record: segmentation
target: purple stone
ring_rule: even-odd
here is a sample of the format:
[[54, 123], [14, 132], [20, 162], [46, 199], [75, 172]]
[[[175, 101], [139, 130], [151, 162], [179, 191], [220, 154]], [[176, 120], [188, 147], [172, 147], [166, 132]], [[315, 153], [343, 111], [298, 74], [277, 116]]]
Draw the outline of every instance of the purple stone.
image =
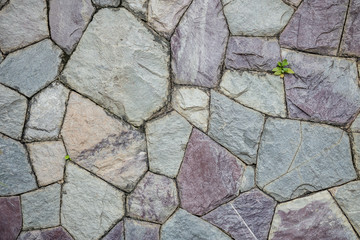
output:
[[198, 130], [194, 129], [189, 140], [182, 165], [177, 179], [182, 208], [195, 215], [202, 215], [217, 207], [237, 195], [239, 191], [240, 184], [240, 180], [245, 170], [245, 166], [242, 162], [232, 155], [224, 148], [215, 142], [206, 135]]
[[22, 221], [20, 201], [19, 197], [3, 197], [5, 198], [0, 198], [0, 239], [16, 239], [22, 227]]
[[103, 240], [124, 240], [124, 230], [123, 221], [121, 221], [113, 227], [110, 231], [110, 232], [105, 235], [102, 239]]
[[221, 66], [224, 58], [226, 45], [229, 34], [222, 8], [222, 4], [220, 0], [194, 0], [180, 22], [171, 39], [172, 61], [172, 68], [174, 75], [174, 81], [179, 84], [188, 84], [206, 87], [215, 87], [219, 81], [220, 77]]
[[57, 227], [48, 229], [44, 230], [37, 230], [25, 232], [21, 233], [21, 234], [18, 239], [19, 240], [73, 240], [73, 238], [61, 227]]
[[125, 239], [128, 240], [139, 240], [143, 239], [150, 240], [159, 240], [160, 238], [159, 234], [160, 226], [159, 224], [150, 223], [148, 222], [138, 221], [131, 219], [126, 219], [125, 222]]
[[360, 4], [360, 0], [352, 0], [350, 4], [350, 6], [343, 35], [341, 48], [340, 50], [342, 54], [342, 55], [355, 56], [360, 57]]

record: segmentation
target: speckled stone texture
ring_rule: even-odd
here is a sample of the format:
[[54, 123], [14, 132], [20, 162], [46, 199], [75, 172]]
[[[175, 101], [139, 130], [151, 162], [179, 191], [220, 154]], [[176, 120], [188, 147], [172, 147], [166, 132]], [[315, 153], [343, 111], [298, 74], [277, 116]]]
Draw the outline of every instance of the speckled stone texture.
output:
[[17, 240], [65, 240], [73, 240], [73, 239], [68, 232], [61, 227], [54, 227], [56, 228], [52, 228], [41, 230], [35, 230], [26, 232], [22, 232]]
[[121, 221], [115, 225], [101, 240], [124, 240], [124, 225], [123, 221]]
[[22, 227], [22, 219], [20, 202], [20, 198], [18, 197], [4, 197], [0, 199], [0, 238], [5, 240], [8, 239], [16, 239], [16, 238], [20, 232]]
[[343, 55], [360, 57], [360, 18], [359, 11], [360, 13], [360, 1], [358, 0], [350, 0], [349, 10], [343, 35], [340, 49], [340, 53]]
[[126, 230], [125, 235], [125, 239], [128, 240], [138, 240], [142, 239], [155, 240], [159, 240], [160, 238], [159, 234], [160, 230], [160, 225], [158, 224], [150, 223], [141, 221], [137, 221], [132, 219], [125, 219], [125, 221], [124, 226]]
[[98, 6], [103, 7], [117, 7], [119, 6], [121, 1], [119, 0], [92, 0], [93, 3]]

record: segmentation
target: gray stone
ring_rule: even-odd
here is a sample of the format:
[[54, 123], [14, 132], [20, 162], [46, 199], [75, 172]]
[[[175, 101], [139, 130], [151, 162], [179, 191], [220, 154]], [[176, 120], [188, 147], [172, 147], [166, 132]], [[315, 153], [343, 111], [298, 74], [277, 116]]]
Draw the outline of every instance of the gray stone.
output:
[[49, 35], [47, 19], [47, 8], [45, 0], [12, 0], [0, 11], [0, 49], [5, 53], [21, 48], [45, 38]]
[[123, 6], [135, 13], [135, 15], [139, 16], [141, 19], [146, 20], [147, 16], [148, 8], [148, 1], [150, 0], [123, 0], [122, 2], [122, 6]]
[[356, 118], [351, 125], [350, 130], [353, 132], [360, 133], [360, 113]]
[[252, 166], [247, 166], [245, 169], [244, 173], [242, 177], [240, 187], [240, 191], [243, 192], [247, 191], [255, 187], [255, 168]]
[[283, 47], [294, 48], [300, 50], [328, 55], [336, 55], [340, 41], [344, 23], [349, 0], [333, 0], [329, 1], [317, 0], [304, 0], [280, 36], [280, 45]]
[[149, 171], [139, 183], [134, 191], [128, 196], [127, 201], [127, 208], [128, 216], [133, 217], [144, 220], [160, 223], [164, 223], [169, 216], [174, 212], [179, 204], [178, 196], [175, 182], [174, 180], [161, 175], [157, 175], [150, 172]]
[[21, 143], [4, 136], [0, 134], [0, 180], [1, 184], [0, 189], [0, 196], [14, 195], [29, 191], [37, 188], [36, 181], [30, 165], [28, 161], [27, 153], [25, 147]]
[[224, 8], [224, 12], [232, 35], [261, 36], [274, 36], [279, 33], [289, 20], [294, 10], [289, 6], [280, 0], [264, 0], [260, 1], [244, 0], [223, 0]]
[[302, 0], [282, 0], [289, 5], [291, 5], [295, 7], [298, 7]]
[[100, 7], [117, 7], [119, 6], [121, 1], [119, 0], [92, 0], [94, 4]]
[[211, 93], [210, 117], [209, 136], [210, 136], [228, 149], [242, 160], [249, 164], [256, 163], [256, 158], [258, 146], [260, 139], [260, 135], [263, 127], [264, 119], [263, 115], [255, 111], [236, 103], [223, 95], [213, 91]]
[[126, 230], [125, 235], [125, 239], [128, 240], [138, 240], [142, 239], [155, 240], [159, 240], [160, 238], [159, 234], [160, 226], [161, 225], [141, 221], [137, 221], [132, 219], [125, 219], [125, 223], [124, 225]]
[[351, 226], [331, 196], [326, 190], [315, 194], [278, 205], [276, 209], [269, 237], [270, 240], [281, 239], [303, 239], [306, 235], [305, 239], [338, 240], [357, 240], [357, 237]]
[[221, 70], [229, 33], [227, 27], [225, 18], [222, 11], [222, 5], [220, 0], [194, 0], [182, 18], [171, 39], [172, 62], [171, 63], [174, 76], [174, 82], [180, 84], [188, 84], [210, 88], [216, 86], [221, 76]]
[[123, 217], [125, 211], [124, 207], [125, 199], [124, 193], [116, 189], [100, 179], [92, 175], [88, 172], [69, 162], [66, 167], [66, 181], [63, 187], [61, 213], [61, 223], [69, 232], [76, 239], [82, 240], [97, 239], [103, 235], [113, 225]]
[[192, 128], [192, 126], [181, 116], [177, 112], [172, 112], [162, 118], [146, 123], [146, 130], [149, 164], [150, 170], [163, 175], [171, 177], [176, 177], [182, 161], [184, 153]]
[[353, 133], [354, 143], [353, 142], [354, 159], [356, 168], [359, 175], [360, 175], [360, 133]]
[[22, 232], [18, 238], [16, 239], [19, 240], [73, 240], [73, 239], [68, 232], [61, 227], [54, 227], [56, 228], [52, 228], [41, 230], [37, 230]]
[[0, 53], [0, 64], [2, 62], [4, 58], [1, 52]]
[[278, 43], [277, 39], [271, 39], [256, 37], [244, 37], [234, 36], [229, 39], [226, 55], [225, 64], [226, 68], [236, 69], [241, 70], [250, 70], [271, 71], [277, 64], [277, 62], [281, 61], [280, 51], [280, 47]]
[[164, 240], [170, 240], [181, 239], [188, 240], [192, 239], [203, 240], [230, 240], [231, 238], [214, 226], [199, 218], [189, 213], [182, 209], [178, 209], [174, 215], [162, 226], [161, 231], [161, 238]]
[[0, 10], [4, 5], [5, 7], [5, 3], [6, 4], [10, 1], [8, 0], [0, 0]]
[[61, 125], [63, 120], [67, 99], [68, 101], [69, 90], [62, 85], [58, 83], [54, 83], [33, 97], [30, 102], [30, 115], [25, 127], [25, 132], [24, 139], [28, 141], [39, 140], [44, 140], [57, 139], [60, 132]]
[[115, 225], [102, 239], [103, 240], [124, 240], [124, 225], [123, 221], [121, 221]]
[[16, 92], [0, 84], [0, 132], [9, 136], [16, 139], [20, 139], [22, 135], [23, 128], [27, 109], [27, 99], [23, 96]]
[[359, 16], [360, 8], [360, 1], [358, 0], [352, 0], [350, 1], [349, 10], [347, 16], [346, 24], [345, 26], [340, 49], [340, 53], [343, 55], [360, 57], [360, 44], [358, 39], [360, 38], [360, 14]]
[[60, 224], [59, 213], [60, 215], [60, 200], [61, 184], [54, 184], [43, 188], [39, 189], [35, 191], [21, 195], [21, 200], [23, 219], [23, 229], [26, 230], [34, 228], [45, 228], [52, 227], [56, 226]]
[[278, 76], [272, 74], [249, 72], [229, 71], [229, 70], [224, 73], [220, 86], [220, 90], [226, 95], [234, 99], [238, 102], [244, 105], [270, 115], [277, 116], [286, 117], [286, 111], [284, 87], [283, 80]]
[[23, 94], [30, 97], [55, 79], [58, 74], [61, 62], [61, 56], [62, 52], [60, 48], [53, 44], [51, 40], [44, 40], [40, 42], [23, 49], [10, 54], [6, 58], [0, 65], [0, 82], [10, 87], [18, 90]]
[[92, 5], [91, 0], [49, 0], [49, 21], [51, 36], [55, 43], [61, 47], [67, 54], [71, 54], [81, 37], [93, 14], [95, 9]]
[[73, 88], [85, 95], [117, 115], [125, 118], [134, 125], [140, 125], [154, 113], [162, 107], [167, 99], [169, 82], [169, 71], [168, 66], [169, 58], [167, 45], [155, 36], [138, 20], [129, 12], [123, 8], [119, 9], [108, 9], [104, 8], [94, 15], [93, 21], [89, 25], [74, 53], [69, 60], [63, 73], [63, 80]]
[[357, 177], [353, 166], [348, 135], [342, 130], [338, 128], [313, 123], [282, 119], [275, 119], [269, 118], [266, 122], [259, 149], [256, 172], [256, 181], [258, 186], [271, 195], [278, 201], [284, 201], [295, 198], [310, 192], [317, 191], [342, 184], [352, 180]]

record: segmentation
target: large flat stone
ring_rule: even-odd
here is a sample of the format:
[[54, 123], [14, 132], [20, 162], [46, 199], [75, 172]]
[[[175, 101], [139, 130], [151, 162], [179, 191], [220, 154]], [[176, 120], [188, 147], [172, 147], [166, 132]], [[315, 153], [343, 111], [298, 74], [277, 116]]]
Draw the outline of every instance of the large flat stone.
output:
[[[164, 223], [169, 216], [174, 212], [179, 204], [178, 196], [177, 191], [176, 184], [174, 180], [161, 175], [154, 174], [149, 171], [139, 183], [134, 191], [128, 196], [127, 201], [127, 210], [128, 216], [133, 217], [144, 220], [160, 223]], [[125, 226], [126, 229], [126, 223]]]
[[245, 170], [245, 164], [240, 161], [226, 150], [203, 133], [196, 129], [194, 129], [190, 137], [182, 165], [177, 179], [181, 203], [181, 207], [193, 214], [199, 215], [203, 215], [234, 197], [238, 194], [240, 187], [241, 179]]
[[22, 135], [25, 119], [27, 108], [27, 99], [23, 96], [16, 92], [0, 84], [0, 132], [9, 136], [16, 139], [20, 139]]
[[71, 54], [81, 37], [95, 10], [92, 4], [91, 0], [49, 0], [49, 21], [51, 36], [55, 43], [61, 47], [67, 54]]
[[292, 18], [280, 36], [280, 46], [285, 47], [292, 48], [300, 50], [328, 55], [336, 55], [340, 41], [349, 0], [332, 0], [328, 1], [318, 0], [304, 0], [297, 10]]
[[61, 240], [73, 240], [73, 239], [68, 232], [61, 227], [54, 227], [56, 228], [52, 228], [41, 230], [36, 230], [24, 232], [23, 231], [17, 239], [18, 240], [56, 240], [54, 239]]
[[61, 223], [69, 232], [76, 239], [82, 240], [97, 239], [103, 235], [113, 225], [123, 217], [125, 211], [124, 207], [125, 199], [124, 193], [114, 188], [107, 183], [84, 170], [72, 163], [68, 163], [66, 167], [66, 181], [63, 187], [61, 213]]
[[263, 127], [264, 119], [263, 115], [253, 110], [243, 106], [220, 94], [212, 90], [211, 94], [210, 115], [209, 136], [210, 136], [237, 156], [242, 160], [249, 164], [256, 163], [256, 156], [261, 132]]
[[[20, 202], [20, 198], [16, 196], [17, 197], [14, 197], [0, 198], [0, 234], [1, 238], [5, 240], [8, 239], [16, 239], [21, 230], [22, 226], [22, 219]], [[2, 187], [1, 183], [0, 187]]]
[[326, 190], [307, 197], [298, 199], [278, 205], [276, 209], [269, 237], [270, 240], [274, 239], [304, 239], [304, 235], [308, 239], [345, 240], [357, 240], [357, 237], [351, 226], [331, 196]]
[[296, 75], [285, 75], [285, 86], [288, 108], [290, 117], [336, 124], [344, 124], [352, 120], [359, 109], [360, 95], [360, 89], [358, 85], [356, 63], [352, 60], [301, 53], [287, 50], [282, 50], [282, 56], [288, 60], [291, 68], [295, 71]]
[[48, 29], [46, 0], [11, 0], [0, 12], [0, 49], [5, 53], [18, 49], [45, 38], [49, 35]]
[[124, 240], [124, 225], [123, 221], [121, 221], [115, 225], [101, 240]]
[[357, 177], [352, 161], [349, 139], [347, 133], [338, 128], [312, 123], [281, 119], [275, 119], [269, 118], [266, 122], [260, 145], [257, 163], [256, 176], [257, 185], [272, 196], [279, 201], [284, 201], [295, 198], [310, 192], [317, 191], [342, 184], [354, 179]]
[[347, 16], [346, 24], [344, 30], [342, 41], [340, 48], [340, 53], [343, 55], [360, 57], [360, 45], [359, 41], [360, 37], [360, 14], [359, 16], [360, 8], [360, 1], [358, 0], [352, 0], [350, 1], [349, 10]]
[[155, 240], [159, 240], [160, 238], [159, 234], [160, 226], [159, 224], [155, 224], [131, 219], [125, 219], [125, 223], [124, 226], [126, 230], [125, 235], [126, 240], [137, 240], [144, 239]]
[[169, 80], [169, 72], [168, 65], [169, 61], [168, 46], [160, 39], [155, 37], [141, 22], [125, 9], [102, 9], [97, 12], [78, 45], [77, 49], [72, 55], [63, 72], [63, 80], [73, 88], [85, 95], [117, 115], [125, 118], [134, 125], [140, 125], [154, 113], [162, 107], [167, 99]]
[[100, 7], [118, 7], [120, 5], [121, 1], [122, 0], [92, 0], [92, 2], [96, 5]]
[[144, 134], [135, 129], [128, 124], [111, 116], [100, 107], [89, 100], [76, 93], [71, 93], [63, 126], [61, 133], [63, 137], [66, 148], [72, 160], [107, 181], [125, 191], [131, 191], [139, 180], [142, 175], [147, 171], [147, 166], [146, 161], [147, 157], [146, 152], [146, 143]]
[[223, 61], [228, 35], [228, 29], [226, 25], [226, 21], [222, 11], [222, 5], [220, 0], [194, 0], [182, 18], [171, 39], [172, 62], [171, 62], [175, 83], [182, 84], [188, 84], [206, 87], [215, 87], [220, 79], [220, 73]]
[[0, 83], [15, 89], [28, 97], [30, 97], [54, 80], [58, 73], [60, 67], [62, 51], [59, 47], [52, 43], [52, 41], [47, 39], [35, 44], [10, 54], [6, 58], [0, 65]]
[[283, 80], [278, 76], [272, 74], [264, 73], [247, 72], [231, 71], [227, 70], [224, 74], [220, 86], [220, 90], [226, 95], [234, 99], [238, 102], [244, 105], [270, 115], [277, 116], [286, 117], [286, 111], [284, 87]]

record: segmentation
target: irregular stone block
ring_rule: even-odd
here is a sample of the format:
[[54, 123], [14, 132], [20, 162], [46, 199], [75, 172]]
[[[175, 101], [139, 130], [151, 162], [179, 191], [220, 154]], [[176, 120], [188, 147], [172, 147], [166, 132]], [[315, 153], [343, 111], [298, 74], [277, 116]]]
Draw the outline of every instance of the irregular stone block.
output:
[[92, 2], [96, 5], [100, 7], [117, 7], [119, 6], [121, 1], [119, 0], [92, 0]]
[[244, 192], [249, 190], [255, 187], [256, 186], [255, 181], [255, 168], [252, 166], [247, 166], [245, 169], [243, 176], [241, 180], [240, 189], [241, 192]]
[[308, 239], [346, 240], [354, 240], [358, 239], [347, 220], [331, 196], [326, 190], [303, 198], [298, 199], [278, 205], [276, 209], [269, 237], [270, 240], [274, 239], [304, 239], [304, 235]]
[[135, 15], [136, 15], [142, 19], [145, 20], [147, 19], [148, 5], [148, 0], [123, 0], [121, 5], [129, 9], [135, 13]]
[[[139, 183], [134, 191], [128, 196], [127, 200], [127, 204], [128, 216], [133, 217], [144, 220], [160, 223], [164, 223], [169, 216], [175, 211], [179, 203], [175, 181], [171, 179], [164, 176], [158, 175], [148, 172], [144, 177]], [[126, 229], [126, 223], [125, 226]]]
[[103, 240], [124, 240], [124, 226], [123, 221], [121, 221], [113, 227], [110, 231], [110, 232], [105, 235], [102, 239]]
[[147, 161], [145, 135], [124, 122], [111, 116], [100, 107], [89, 100], [76, 93], [71, 93], [64, 122], [61, 133], [63, 137], [66, 148], [72, 160], [107, 181], [125, 191], [131, 191], [135, 186], [141, 177], [147, 170]]
[[30, 104], [30, 115], [25, 127], [25, 132], [24, 139], [28, 141], [37, 140], [46, 140], [57, 139], [60, 132], [61, 125], [64, 117], [64, 114], [69, 94], [69, 90], [62, 85], [58, 83], [54, 83], [42, 91], [31, 99]]
[[258, 146], [260, 139], [260, 135], [263, 128], [264, 120], [264, 116], [261, 114], [253, 110], [236, 103], [223, 95], [213, 91], [211, 93], [210, 118], [208, 134], [214, 139], [242, 160], [249, 164], [256, 163], [256, 158]]
[[16, 139], [21, 139], [27, 108], [27, 99], [23, 96], [16, 92], [0, 84], [0, 132], [9, 136]]
[[235, 239], [239, 239], [250, 240], [255, 239], [262, 240], [266, 240], [267, 238], [273, 216], [276, 203], [271, 197], [269, 197], [257, 189], [241, 194], [234, 200], [218, 208], [204, 216], [202, 218], [223, 230]]
[[279, 33], [288, 22], [291, 17], [294, 10], [289, 6], [280, 0], [264, 0], [260, 1], [244, 0], [223, 0], [224, 12], [232, 35], [261, 36], [274, 36]]
[[61, 213], [61, 223], [69, 232], [76, 239], [82, 240], [97, 239], [103, 235], [113, 225], [123, 217], [125, 211], [124, 207], [125, 199], [125, 194], [102, 180], [94, 176], [72, 163], [68, 163], [66, 167], [66, 181], [63, 187]]
[[61, 47], [67, 54], [71, 54], [81, 37], [95, 10], [95, 9], [92, 5], [91, 0], [49, 0], [49, 20], [51, 36], [55, 43]]
[[140, 221], [138, 221], [130, 219], [125, 219], [125, 230], [126, 228], [125, 236], [126, 240], [137, 240], [144, 239], [155, 240], [159, 240], [160, 238], [159, 234], [160, 226], [161, 225]]
[[220, 85], [221, 91], [226, 95], [234, 99], [238, 102], [244, 105], [273, 116], [277, 116], [286, 117], [286, 112], [284, 84], [281, 78], [272, 74], [263, 73], [247, 72], [231, 71], [227, 70], [224, 74]]
[[[0, 49], [5, 53], [21, 48], [45, 38], [49, 35], [47, 17], [47, 6], [45, 0], [12, 0], [0, 11]], [[22, 65], [22, 70], [25, 68]], [[34, 54], [32, 57], [36, 57]], [[33, 62], [31, 61], [26, 63]]]
[[61, 62], [61, 56], [62, 52], [60, 48], [53, 44], [52, 41], [47, 39], [23, 49], [17, 51], [8, 55], [4, 61], [0, 65], [0, 83], [15, 89], [28, 97], [32, 96], [42, 88], [54, 80], [58, 73]]
[[171, 39], [172, 60], [171, 64], [174, 75], [174, 82], [180, 84], [188, 84], [211, 88], [216, 86], [221, 76], [221, 69], [222, 65], [229, 33], [227, 27], [225, 18], [222, 11], [222, 5], [220, 0], [194, 0], [182, 18]]
[[[0, 198], [0, 234], [1, 238], [5, 240], [8, 239], [16, 239], [21, 230], [22, 226], [22, 219], [20, 202], [20, 198], [16, 196], [17, 197], [14, 197]], [[3, 187], [1, 183], [0, 184], [0, 188]]]
[[359, 109], [360, 95], [360, 89], [358, 85], [356, 63], [351, 60], [301, 53], [287, 50], [283, 50], [282, 56], [288, 60], [291, 65], [290, 66], [296, 74], [285, 76], [285, 87], [289, 114], [291, 118], [297, 118], [336, 124], [344, 124], [352, 120]]
[[278, 201], [284, 201], [295, 198], [310, 192], [317, 191], [342, 184], [352, 180], [357, 177], [353, 166], [348, 135], [341, 129], [324, 125], [310, 123], [291, 120], [269, 118], [266, 122], [259, 149], [256, 172], [256, 181], [258, 186], [271, 195]]
[[359, 16], [360, 8], [360, 1], [358, 0], [352, 0], [350, 1], [349, 10], [347, 16], [346, 24], [345, 26], [340, 49], [340, 53], [343, 55], [360, 57], [360, 41], [359, 43], [360, 35], [360, 14]]
[[169, 71], [168, 66], [169, 60], [168, 45], [160, 39], [155, 37], [141, 22], [125, 9], [102, 9], [97, 12], [82, 37], [75, 51], [68, 62], [63, 73], [63, 81], [79, 92], [87, 96], [113, 113], [126, 119], [134, 125], [140, 125], [154, 113], [162, 107], [167, 100], [169, 81]]
[[283, 47], [294, 48], [300, 50], [328, 55], [336, 55], [339, 45], [348, 4], [349, 0], [332, 0], [328, 1], [318, 0], [304, 0], [280, 36], [280, 45]]
[[240, 184], [245, 168], [245, 164], [240, 161], [221, 146], [212, 140], [207, 135], [194, 128], [189, 140], [182, 165], [177, 179], [181, 203], [181, 207], [193, 214], [199, 215], [203, 215], [208, 212], [237, 195], [239, 192]]
[[61, 240], [73, 240], [73, 239], [68, 232], [61, 227], [57, 227], [48, 229], [40, 230], [36, 230], [24, 232], [22, 232], [17, 240], [56, 240], [54, 239]]

